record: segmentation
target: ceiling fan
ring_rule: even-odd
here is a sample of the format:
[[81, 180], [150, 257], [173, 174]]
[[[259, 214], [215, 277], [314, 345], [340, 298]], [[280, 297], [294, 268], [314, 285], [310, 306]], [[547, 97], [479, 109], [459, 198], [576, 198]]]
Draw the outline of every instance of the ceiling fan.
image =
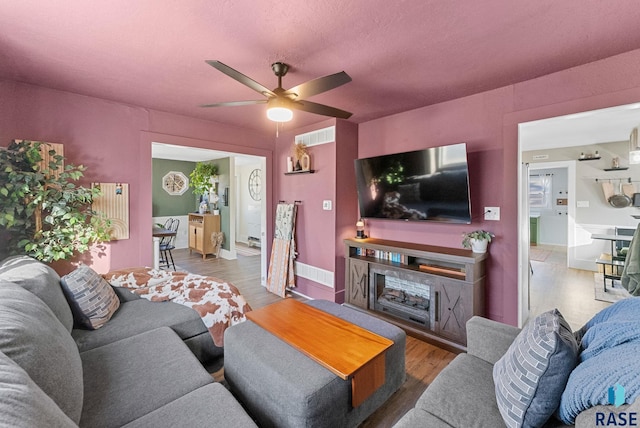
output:
[[271, 120], [277, 122], [286, 122], [291, 120], [293, 116], [292, 109], [333, 117], [345, 119], [349, 118], [352, 113], [336, 108], [308, 101], [304, 99], [327, 91], [352, 81], [351, 77], [344, 71], [312, 80], [296, 86], [288, 90], [282, 89], [282, 78], [290, 68], [287, 64], [280, 62], [272, 63], [272, 70], [278, 78], [278, 87], [270, 90], [247, 76], [216, 60], [206, 60], [208, 64], [225, 74], [268, 98], [268, 99], [226, 102], [202, 105], [201, 107], [237, 106], [257, 104], [268, 104], [267, 117]]

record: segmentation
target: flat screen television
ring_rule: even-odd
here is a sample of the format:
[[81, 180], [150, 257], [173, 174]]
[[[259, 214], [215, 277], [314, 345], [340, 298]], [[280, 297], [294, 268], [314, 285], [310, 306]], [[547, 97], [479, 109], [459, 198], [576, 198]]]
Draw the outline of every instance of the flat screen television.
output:
[[409, 221], [428, 221], [471, 224], [471, 211], [466, 144], [460, 143], [421, 150], [359, 159], [355, 160], [355, 167], [360, 213], [363, 218], [394, 219]]

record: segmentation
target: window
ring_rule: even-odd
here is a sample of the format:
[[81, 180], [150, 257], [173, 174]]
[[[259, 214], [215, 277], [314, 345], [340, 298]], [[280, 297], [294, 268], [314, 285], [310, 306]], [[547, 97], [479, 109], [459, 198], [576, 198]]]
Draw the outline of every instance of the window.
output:
[[552, 195], [551, 193], [552, 175], [531, 175], [529, 185], [529, 202], [530, 208], [545, 209], [552, 209]]

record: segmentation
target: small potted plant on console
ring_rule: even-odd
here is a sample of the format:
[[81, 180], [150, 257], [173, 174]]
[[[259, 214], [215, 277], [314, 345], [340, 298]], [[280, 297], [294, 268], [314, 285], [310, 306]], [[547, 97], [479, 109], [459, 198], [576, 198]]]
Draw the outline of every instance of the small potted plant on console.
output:
[[462, 244], [464, 248], [471, 248], [474, 253], [485, 253], [487, 250], [488, 244], [492, 239], [495, 235], [490, 232], [482, 230], [477, 230], [470, 232], [466, 232], [462, 234], [463, 238]]

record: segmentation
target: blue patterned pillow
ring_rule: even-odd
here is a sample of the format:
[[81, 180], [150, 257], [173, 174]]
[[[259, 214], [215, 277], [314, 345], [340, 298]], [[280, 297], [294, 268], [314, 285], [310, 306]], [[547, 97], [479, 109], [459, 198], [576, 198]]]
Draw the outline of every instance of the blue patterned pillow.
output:
[[61, 278], [61, 282], [62, 288], [69, 302], [76, 324], [81, 327], [91, 330], [98, 329], [108, 321], [119, 307], [120, 302], [115, 292], [111, 286], [107, 281], [89, 267], [85, 265], [81, 265], [77, 269]]
[[559, 406], [561, 396], [571, 372], [577, 364], [578, 346], [569, 326], [558, 310], [554, 309], [540, 315], [526, 325], [518, 335], [505, 354], [494, 366], [493, 371], [497, 405], [505, 422], [508, 427], [538, 427], [543, 425]]

